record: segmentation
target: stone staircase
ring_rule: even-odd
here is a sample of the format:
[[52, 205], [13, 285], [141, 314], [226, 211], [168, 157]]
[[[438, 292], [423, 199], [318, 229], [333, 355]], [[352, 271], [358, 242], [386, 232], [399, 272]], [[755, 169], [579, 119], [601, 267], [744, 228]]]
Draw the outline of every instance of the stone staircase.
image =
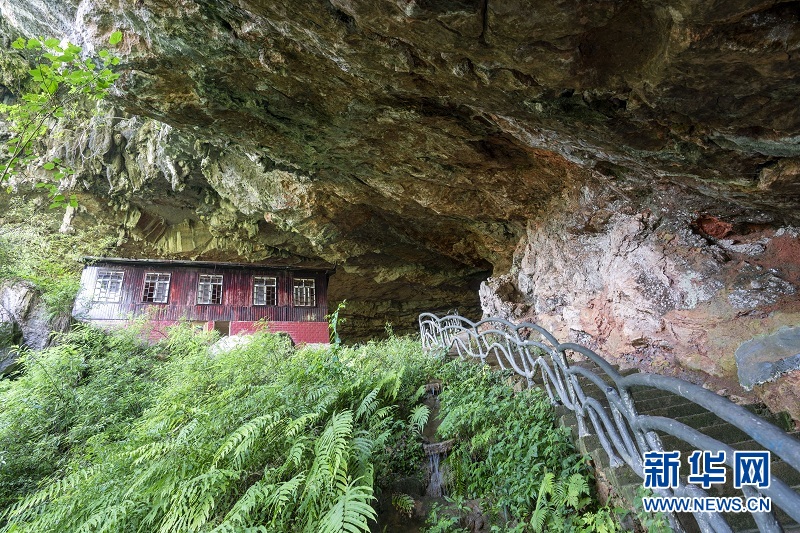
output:
[[[695, 403], [670, 392], [648, 387], [634, 387], [631, 392], [638, 413], [644, 415], [668, 417], [691, 427], [738, 450], [762, 450], [763, 446], [735, 426]], [[609, 458], [595, 434], [579, 437], [577, 419], [574, 413], [561, 405], [555, 409], [560, 425], [568, 427], [579, 451], [584, 455], [591, 456], [597, 473], [604, 481], [614, 496], [621, 500], [628, 508], [632, 508], [643, 486], [643, 480], [627, 465], [611, 467]], [[786, 413], [775, 415], [762, 404], [752, 404], [744, 407], [800, 440], [800, 431], [796, 430], [790, 417]], [[657, 431], [665, 451], [681, 451], [681, 473], [683, 480], [689, 471], [688, 456], [695, 450], [689, 444], [672, 435]], [[800, 492], [800, 473], [778, 458], [773, 458], [771, 462], [771, 473], [792, 487], [795, 491]], [[728, 523], [735, 532], [744, 533], [759, 532], [751, 513], [723, 513]], [[741, 490], [733, 488], [729, 469], [726, 484], [711, 486], [707, 491], [709, 496], [742, 496]], [[585, 395], [596, 398], [608, 409], [605, 393], [587, 379], [580, 377], [579, 382]], [[776, 507], [773, 512], [786, 533], [800, 533], [800, 525]], [[693, 517], [689, 514], [680, 514], [678, 518], [685, 530], [690, 533], [700, 531]], [[592, 361], [582, 361], [576, 364], [602, 377], [605, 373]], [[496, 354], [489, 353], [485, 361], [492, 369], [501, 370]], [[635, 369], [620, 371], [618, 364], [611, 366], [623, 376], [639, 372]], [[535, 386], [542, 386], [541, 376], [534, 378]], [[459, 356], [454, 349], [447, 354], [451, 357]], [[520, 377], [514, 378], [524, 386]]]
[[[751, 405], [733, 409], [731, 404], [716, 401], [713, 394], [687, 383], [685, 393], [680, 380], [648, 374], [632, 377], [636, 370], [619, 372], [619, 366], [611, 365], [614, 372], [628, 378], [628, 389], [633, 399], [635, 411], [627, 414], [636, 417], [644, 415], [642, 422], [659, 426], [664, 420], [646, 417], [662, 417], [677, 421], [736, 450], [765, 450], [763, 446], [733, 424], [729, 423], [700, 405], [678, 394], [648, 386], [631, 386], [630, 382], [655, 384], [698, 399], [708, 405], [718, 405], [721, 412], [728, 412], [729, 417], [742, 417], [742, 424], [762, 428], [761, 440], [772, 443], [771, 447], [779, 446], [793, 456], [800, 450], [800, 434], [788, 416], [771, 414], [763, 405]], [[540, 348], [527, 340], [530, 335], [540, 334], [544, 343], [537, 346], [551, 346], [584, 360], [570, 362], [570, 366], [590, 371], [611, 386], [615, 383], [593, 361], [603, 359], [586, 347], [569, 343], [561, 344], [550, 334], [537, 325], [529, 323], [514, 324], [502, 318], [490, 317], [476, 323], [455, 315], [440, 318], [425, 312], [420, 317], [420, 328], [423, 345], [427, 349], [449, 349], [449, 356], [465, 356], [477, 361], [481, 358], [493, 368], [502, 368], [497, 359], [498, 349], [506, 353], [505, 362], [511, 356], [517, 364], [513, 378], [519, 387], [526, 387], [531, 373], [527, 365], [543, 365], [555, 372], [561, 364], [546, 357], [535, 362], [528, 350]], [[573, 411], [564, 406], [557, 406], [557, 414], [562, 425], [570, 428], [578, 449], [593, 460], [600, 483], [629, 509], [635, 509], [633, 502], [642, 494], [643, 481], [629, 465], [611, 467], [609, 458], [596, 434], [579, 437], [577, 419]], [[770, 464], [772, 477], [779, 479], [798, 495], [793, 499], [785, 493], [781, 496], [796, 516], [795, 502], [800, 495], [800, 473], [773, 453]], [[681, 477], [684, 484], [689, 473], [688, 457], [697, 448], [670, 434], [657, 431], [664, 451], [681, 451]], [[599, 402], [613, 422], [605, 392], [588, 379], [571, 370], [557, 370], [575, 375], [583, 393]], [[750, 512], [722, 514], [732, 530], [745, 533], [759, 530]], [[726, 467], [727, 483], [711, 485], [706, 491], [709, 496], [743, 496], [742, 491], [733, 487], [731, 468]], [[800, 525], [780, 509], [773, 500], [773, 511], [780, 527], [768, 531], [800, 532]], [[704, 513], [698, 513], [698, 518], [690, 514], [678, 514], [676, 518], [680, 527], [687, 532], [701, 531], [697, 522]], [[548, 392], [553, 401], [558, 402], [563, 391], [557, 393], [552, 387]], [[532, 380], [534, 385], [543, 386], [539, 368]], [[594, 431], [587, 418], [586, 426], [590, 434]], [[746, 409], [757, 417], [745, 417]], [[758, 417], [778, 428], [768, 427]]]
[[[674, 419], [738, 450], [764, 450], [762, 446], [741, 430], [693, 402], [667, 391], [645, 387], [635, 387], [631, 391], [635, 406], [639, 415], [661, 416]], [[609, 464], [609, 458], [595, 435], [578, 438], [577, 420], [573, 412], [562, 407], [557, 409], [560, 423], [572, 429], [572, 435], [580, 451], [592, 457], [597, 471], [603, 475], [617, 496], [629, 505], [635, 500], [644, 482], [626, 465], [613, 469]], [[684, 480], [689, 471], [688, 456], [695, 450], [692, 446], [676, 437], [658, 431], [665, 451], [681, 451], [681, 476]], [[800, 433], [787, 415], [773, 415], [762, 405], [755, 404], [744, 407], [800, 440]], [[771, 473], [789, 485], [796, 491], [800, 492], [800, 473], [778, 458], [773, 456], [771, 463]], [[723, 513], [733, 531], [744, 532], [759, 531], [750, 513]], [[711, 486], [707, 491], [710, 496], [742, 496], [742, 491], [733, 487], [729, 468], [726, 484]], [[604, 407], [608, 407], [604, 392], [583, 377], [578, 380], [585, 394], [600, 400]], [[800, 532], [800, 526], [776, 506], [774, 510], [779, 522], [787, 532]], [[691, 515], [680, 515], [678, 519], [687, 531], [700, 531]], [[584, 361], [577, 364], [601, 376], [604, 372], [592, 362]], [[621, 375], [630, 375], [637, 370], [620, 371]], [[618, 372], [620, 367], [612, 365]]]

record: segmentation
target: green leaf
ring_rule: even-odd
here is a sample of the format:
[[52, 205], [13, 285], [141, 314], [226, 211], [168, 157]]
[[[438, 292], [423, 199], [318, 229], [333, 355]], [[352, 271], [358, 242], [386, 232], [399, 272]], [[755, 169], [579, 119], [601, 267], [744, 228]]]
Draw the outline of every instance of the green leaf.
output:
[[24, 38], [20, 37], [11, 43], [12, 48], [19, 50], [21, 50], [25, 48], [26, 44], [26, 42]]
[[48, 162], [43, 165], [43, 168], [46, 170], [52, 170], [54, 169], [56, 165], [52, 162]]
[[51, 49], [54, 48], [59, 48], [60, 42], [58, 39], [54, 38], [49, 38], [44, 41], [44, 45]]
[[37, 49], [41, 48], [41, 43], [38, 39], [32, 38], [28, 40], [26, 48], [30, 49]]
[[121, 31], [117, 30], [117, 31], [113, 32], [110, 37], [109, 40], [109, 44], [114, 45], [118, 44], [122, 39], [122, 35], [123, 36]]

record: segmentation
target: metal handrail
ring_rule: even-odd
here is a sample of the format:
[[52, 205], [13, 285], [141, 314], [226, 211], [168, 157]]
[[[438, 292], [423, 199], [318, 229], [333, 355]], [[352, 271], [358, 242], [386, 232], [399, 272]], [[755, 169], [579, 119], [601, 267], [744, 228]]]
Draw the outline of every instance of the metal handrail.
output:
[[[419, 315], [421, 342], [426, 351], [453, 350], [460, 356], [480, 359], [485, 364], [487, 357], [494, 356], [502, 369], [510, 369], [525, 378], [529, 388], [534, 386], [534, 377], [539, 375], [552, 403], [562, 405], [575, 413], [580, 437], [594, 433], [608, 456], [611, 468], [626, 464], [644, 480], [644, 453], [651, 451], [664, 451], [658, 431], [672, 435], [700, 450], [725, 451], [727, 465], [733, 468], [733, 448], [671, 418], [638, 414], [630, 387], [648, 387], [673, 393], [699, 405], [741, 430], [792, 468], [800, 473], [800, 442], [757, 415], [721, 396], [681, 379], [645, 373], [623, 376], [602, 357], [587, 347], [573, 343], [561, 343], [549, 332], [537, 324], [526, 322], [516, 324], [502, 318], [492, 317], [475, 322], [458, 315], [437, 316], [429, 313]], [[745, 497], [765, 496], [800, 524], [800, 495], [774, 475], [770, 475], [770, 487], [758, 489], [746, 485], [741, 489]], [[732, 531], [722, 514], [705, 512], [694, 515], [702, 532]], [[677, 488], [655, 490], [659, 496], [707, 496], [701, 488], [680, 482]], [[773, 513], [751, 512], [760, 532], [783, 531]], [[595, 363], [601, 371], [601, 375], [581, 366], [571, 366], [567, 357], [568, 352], [578, 353]], [[585, 393], [577, 378], [585, 378], [604, 392], [608, 407]], [[677, 531], [684, 530], [674, 515], [669, 515], [670, 524]]]

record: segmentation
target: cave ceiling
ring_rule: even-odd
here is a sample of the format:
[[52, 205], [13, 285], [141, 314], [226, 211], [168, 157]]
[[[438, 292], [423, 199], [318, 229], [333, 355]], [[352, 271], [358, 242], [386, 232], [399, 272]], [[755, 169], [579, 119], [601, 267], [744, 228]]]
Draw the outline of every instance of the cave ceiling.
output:
[[[82, 174], [88, 192], [85, 209], [101, 212], [109, 189], [123, 195], [114, 208], [128, 213], [125, 229], [154, 246], [182, 224], [198, 243], [183, 255], [225, 259], [227, 252], [208, 245], [225, 225], [254, 245], [238, 255], [320, 261], [337, 265], [343, 281], [338, 295], [377, 294], [367, 314], [402, 306], [410, 315], [426, 306], [477, 305], [470, 297], [479, 279], [510, 268], [514, 250], [529, 225], [550, 216], [570, 196], [588, 186], [611, 193], [613, 209], [652, 209], [727, 217], [732, 223], [797, 224], [800, 217], [800, 82], [800, 3], [764, 1], [604, 1], [340, 0], [303, 2], [150, 0], [122, 1], [0, 0], [3, 25], [25, 35], [64, 35], [90, 51], [104, 47], [112, 31], [123, 30], [121, 76], [110, 102], [129, 118], [117, 121], [104, 162]], [[154, 157], [142, 164], [144, 149], [134, 148], [134, 137], [150, 143]], [[134, 176], [133, 164], [154, 166], [153, 176]]]

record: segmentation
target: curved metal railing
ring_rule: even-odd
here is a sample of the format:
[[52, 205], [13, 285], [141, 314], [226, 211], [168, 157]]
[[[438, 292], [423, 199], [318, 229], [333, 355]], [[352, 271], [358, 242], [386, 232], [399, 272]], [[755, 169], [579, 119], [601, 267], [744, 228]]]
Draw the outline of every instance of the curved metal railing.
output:
[[[459, 356], [479, 359], [486, 364], [487, 358], [494, 358], [502, 369], [510, 369], [527, 380], [528, 387], [533, 387], [535, 376], [540, 376], [543, 386], [553, 403], [561, 404], [576, 414], [579, 437], [595, 434], [608, 456], [611, 468], [627, 464], [640, 478], [645, 479], [644, 453], [665, 451], [656, 430], [674, 436], [698, 450], [724, 451], [727, 465], [734, 469], [734, 448], [671, 418], [638, 414], [631, 392], [631, 387], [648, 387], [676, 394], [701, 406], [741, 430], [796, 471], [800, 471], [800, 442], [773, 425], [744, 408], [708, 390], [678, 378], [642, 373], [624, 376], [594, 351], [575, 343], [561, 343], [541, 326], [527, 322], [515, 324], [504, 319], [493, 317], [474, 322], [458, 315], [440, 317], [424, 312], [419, 318], [422, 345], [427, 350], [454, 350]], [[772, 474], [768, 488], [742, 487], [744, 497], [765, 496], [800, 524], [800, 495]], [[694, 516], [702, 532], [728, 532], [733, 531], [722, 514], [714, 512], [698, 512]], [[677, 488], [653, 490], [660, 497], [704, 497], [709, 494], [697, 486], [679, 481]], [[760, 532], [778, 532], [783, 530], [772, 512], [751, 512]], [[567, 356], [572, 351], [595, 363], [603, 373], [599, 374], [581, 366], [571, 365]], [[604, 393], [608, 408], [597, 398], [585, 394], [578, 377], [585, 378]], [[668, 515], [673, 529], [683, 531], [682, 527], [674, 515]]]

